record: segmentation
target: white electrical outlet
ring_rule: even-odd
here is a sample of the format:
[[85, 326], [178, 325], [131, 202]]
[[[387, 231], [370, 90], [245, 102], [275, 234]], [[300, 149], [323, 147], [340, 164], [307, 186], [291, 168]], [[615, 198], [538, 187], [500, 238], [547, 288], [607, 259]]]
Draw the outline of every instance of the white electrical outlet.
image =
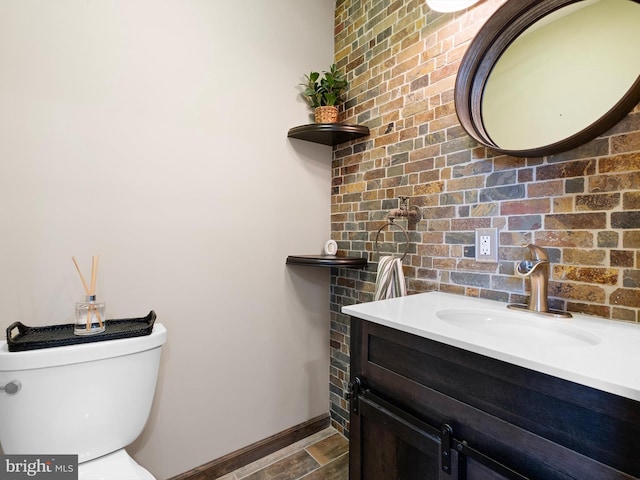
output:
[[483, 256], [487, 256], [491, 255], [491, 245], [490, 238], [492, 238], [488, 235], [481, 235], [480, 238], [480, 255]]
[[481, 229], [476, 229], [476, 243], [475, 247], [476, 257], [476, 261], [480, 262], [497, 263], [498, 259], [498, 232], [496, 228], [483, 228]]

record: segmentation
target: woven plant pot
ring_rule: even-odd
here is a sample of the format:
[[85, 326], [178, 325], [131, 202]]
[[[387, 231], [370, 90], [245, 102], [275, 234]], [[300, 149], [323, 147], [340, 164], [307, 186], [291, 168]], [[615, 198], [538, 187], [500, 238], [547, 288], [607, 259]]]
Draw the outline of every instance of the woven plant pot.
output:
[[338, 106], [321, 106], [315, 108], [314, 112], [315, 118], [315, 123], [336, 123], [338, 120]]

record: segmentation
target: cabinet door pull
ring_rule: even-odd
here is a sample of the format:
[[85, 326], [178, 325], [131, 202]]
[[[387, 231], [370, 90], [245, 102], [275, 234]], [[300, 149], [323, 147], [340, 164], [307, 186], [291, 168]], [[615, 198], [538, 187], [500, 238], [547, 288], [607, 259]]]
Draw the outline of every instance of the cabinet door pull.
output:
[[447, 424], [442, 424], [440, 428], [440, 434], [441, 468], [445, 473], [450, 474], [451, 472], [451, 458], [452, 436], [453, 432], [451, 427]]
[[348, 384], [348, 391], [346, 395], [346, 399], [350, 401], [350, 408], [352, 413], [358, 414], [358, 399], [362, 386], [362, 382], [360, 378], [356, 376], [353, 381]]

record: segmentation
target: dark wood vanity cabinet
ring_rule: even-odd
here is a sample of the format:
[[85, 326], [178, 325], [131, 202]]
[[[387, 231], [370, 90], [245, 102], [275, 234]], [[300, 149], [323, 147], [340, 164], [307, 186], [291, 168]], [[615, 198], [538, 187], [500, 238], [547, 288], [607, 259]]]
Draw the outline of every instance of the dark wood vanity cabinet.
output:
[[496, 480], [500, 479], [579, 480], [640, 479], [640, 402], [635, 401], [356, 318], [351, 318], [350, 448], [350, 480], [422, 480], [439, 479]]

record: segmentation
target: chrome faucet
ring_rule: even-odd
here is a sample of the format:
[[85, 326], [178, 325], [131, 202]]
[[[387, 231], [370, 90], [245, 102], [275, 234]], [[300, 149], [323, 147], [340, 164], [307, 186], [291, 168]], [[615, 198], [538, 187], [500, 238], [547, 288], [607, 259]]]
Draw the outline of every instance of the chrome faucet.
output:
[[518, 263], [516, 267], [516, 273], [524, 277], [528, 277], [530, 281], [530, 297], [528, 305], [509, 304], [507, 308], [518, 309], [526, 309], [530, 311], [547, 315], [570, 318], [571, 314], [565, 312], [549, 309], [548, 304], [548, 282], [550, 273], [549, 258], [545, 249], [533, 244], [525, 245], [528, 249], [531, 259], [526, 259]]

